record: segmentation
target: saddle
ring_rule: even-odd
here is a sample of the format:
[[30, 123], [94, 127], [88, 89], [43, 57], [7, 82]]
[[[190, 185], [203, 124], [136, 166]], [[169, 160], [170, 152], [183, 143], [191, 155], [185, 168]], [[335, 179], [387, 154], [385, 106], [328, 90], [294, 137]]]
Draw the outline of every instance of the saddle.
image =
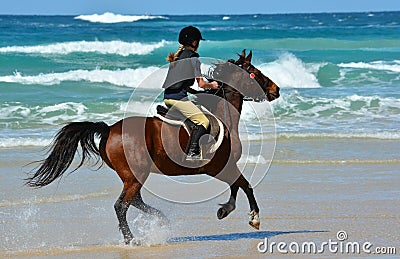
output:
[[[209, 138], [206, 144], [202, 145], [202, 149], [208, 154], [213, 154], [218, 149], [222, 142], [224, 134], [224, 130], [223, 123], [203, 106], [198, 106], [201, 111], [206, 115], [210, 122], [210, 126], [208, 130]], [[186, 118], [182, 113], [175, 109], [168, 109], [167, 107], [160, 105], [156, 106], [157, 114], [153, 116], [159, 119], [166, 123], [184, 128], [190, 137], [192, 130], [195, 125], [192, 121]]]
[[[192, 121], [186, 118], [182, 113], [175, 109], [168, 109], [167, 107], [160, 105], [159, 104], [156, 108], [157, 112], [156, 118], [157, 117], [158, 117], [162, 120], [170, 124], [180, 126], [184, 126], [185, 130], [190, 134], [195, 125]], [[163, 117], [161, 118], [157, 115], [161, 115]], [[183, 121], [184, 125], [181, 125]]]

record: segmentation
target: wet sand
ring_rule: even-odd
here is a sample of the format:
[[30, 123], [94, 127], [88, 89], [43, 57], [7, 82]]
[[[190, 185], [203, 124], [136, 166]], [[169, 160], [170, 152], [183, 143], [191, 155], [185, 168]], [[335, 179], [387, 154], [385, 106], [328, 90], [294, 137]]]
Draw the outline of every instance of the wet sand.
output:
[[[400, 252], [400, 191], [398, 187], [400, 180], [399, 141], [363, 140], [288, 140], [282, 139], [277, 142], [275, 156], [268, 173], [260, 184], [255, 187], [255, 194], [260, 208], [261, 226], [259, 231], [252, 229], [247, 223], [248, 203], [243, 192], [239, 191], [236, 210], [225, 219], [217, 220], [216, 213], [219, 203], [227, 201], [229, 194], [225, 193], [206, 202], [185, 205], [166, 201], [144, 190], [143, 199], [149, 204], [162, 210], [171, 221], [169, 227], [159, 228], [156, 219], [142, 215], [138, 216], [138, 210], [130, 208], [128, 218], [134, 234], [143, 240], [144, 246], [125, 246], [120, 244], [121, 238], [113, 208], [122, 186], [116, 174], [106, 167], [96, 171], [85, 168], [64, 178], [61, 182], [40, 190], [32, 190], [24, 186], [21, 180], [24, 176], [21, 166], [40, 157], [37, 147], [22, 150], [0, 149], [0, 183], [2, 192], [0, 198], [0, 257], [34, 258], [261, 258], [269, 256], [281, 257], [285, 255], [276, 250], [260, 253], [257, 249], [258, 244], [268, 238], [269, 243], [313, 242], [319, 245], [330, 240], [337, 241], [337, 231], [345, 231], [347, 235], [345, 242], [372, 243], [371, 251], [377, 247], [395, 247], [398, 256]], [[332, 253], [325, 246], [325, 252], [314, 254], [299, 254], [298, 258], [335, 258], [369, 256], [376, 258], [376, 254], [357, 253], [353, 254]], [[185, 195], [176, 190], [168, 190], [178, 195]], [[390, 258], [390, 255], [378, 255], [383, 258]], [[169, 188], [161, 183], [159, 188]], [[260, 172], [266, 168], [259, 167]], [[251, 170], [251, 164], [246, 170]]]

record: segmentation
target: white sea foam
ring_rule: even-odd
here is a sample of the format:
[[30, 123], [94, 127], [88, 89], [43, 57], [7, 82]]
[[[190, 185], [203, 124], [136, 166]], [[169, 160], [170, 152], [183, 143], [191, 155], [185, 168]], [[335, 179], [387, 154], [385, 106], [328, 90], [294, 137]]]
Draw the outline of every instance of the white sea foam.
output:
[[274, 120], [274, 116], [271, 104], [267, 102], [244, 102], [242, 107], [241, 118], [242, 120], [247, 122], [266, 121], [272, 121]]
[[397, 120], [400, 107], [400, 99], [392, 97], [372, 96], [367, 96], [353, 95], [340, 98], [314, 97], [306, 97], [299, 95], [296, 91], [289, 94], [282, 94], [280, 98], [272, 103], [274, 110], [274, 114], [278, 122], [279, 121], [285, 121], [302, 120], [302, 124], [317, 119], [332, 121], [332, 120], [337, 123], [341, 121], [346, 121], [350, 119], [365, 120], [366, 122], [372, 119], [392, 119]]
[[[94, 112], [89, 110], [87, 106], [82, 103], [76, 102], [66, 102], [64, 103], [52, 104], [45, 106], [31, 105], [19, 103], [8, 103], [0, 105], [0, 128], [5, 130], [1, 135], [0, 147], [16, 146], [25, 145], [42, 146], [40, 138], [38, 143], [36, 138], [46, 136], [55, 125], [57, 128], [63, 123], [74, 121], [97, 121], [102, 120], [109, 124], [117, 121], [123, 117], [125, 110], [120, 110], [121, 104], [117, 103], [106, 104], [108, 111], [104, 113], [104, 110]], [[48, 138], [42, 138], [45, 140]]]
[[109, 12], [107, 12], [102, 14], [80, 15], [75, 17], [74, 19], [82, 20], [91, 22], [96, 23], [113, 23], [130, 22], [134, 22], [142, 20], [164, 19], [168, 19], [168, 17], [163, 16], [141, 15], [126, 15], [116, 14]]
[[278, 133], [278, 138], [297, 139], [308, 139], [312, 138], [319, 139], [324, 139], [328, 138], [337, 139], [371, 139], [394, 140], [400, 140], [400, 132], [393, 132], [383, 131], [381, 132], [345, 132], [347, 133], [341, 132], [334, 133], [312, 132], [286, 132]]
[[76, 52], [91, 53], [112, 54], [124, 56], [135, 55], [145, 55], [149, 54], [153, 51], [166, 45], [167, 41], [163, 40], [159, 42], [153, 43], [127, 42], [117, 40], [113, 41], [78, 41], [57, 43], [45, 45], [27, 46], [9, 46], [0, 48], [0, 53], [20, 53], [37, 54], [35, 53], [44, 54], [52, 54], [65, 55]]
[[87, 109], [88, 108], [84, 105], [80, 103], [66, 102], [68, 103], [62, 103], [48, 106], [41, 108], [38, 109], [37, 112], [44, 114], [62, 110], [67, 110], [74, 109], [77, 115], [82, 115]]
[[323, 64], [307, 64], [302, 61], [293, 54], [291, 53], [283, 53], [278, 59], [272, 62], [263, 64], [257, 66], [260, 70], [278, 85], [283, 88], [317, 88], [321, 87], [315, 75]]
[[[278, 133], [287, 131], [300, 132], [310, 132], [316, 136], [325, 137], [335, 136], [340, 138], [348, 136], [353, 137], [367, 138], [398, 139], [399, 135], [397, 130], [399, 123], [400, 99], [392, 97], [351, 95], [339, 98], [315, 97], [300, 96], [296, 91], [289, 94], [283, 93], [280, 98], [273, 103], [274, 112]], [[381, 125], [385, 125], [384, 129]]]
[[230, 20], [230, 17], [229, 16], [225, 16], [221, 19], [224, 20]]
[[108, 196], [114, 194], [114, 190], [104, 190], [104, 191], [81, 194], [58, 195], [56, 195], [45, 197], [34, 197], [27, 199], [6, 200], [0, 201], [0, 207], [10, 207], [28, 205], [47, 204], [68, 202], [96, 198]]
[[[105, 70], [101, 69], [89, 70], [74, 70], [65, 72], [57, 73], [42, 74], [30, 76], [26, 76], [17, 71], [13, 75], [5, 76], [0, 76], [0, 82], [17, 83], [27, 85], [37, 84], [38, 85], [56, 85], [66, 81], [84, 81], [96, 83], [108, 83], [119, 86], [133, 87], [137, 87], [142, 81], [144, 79], [159, 68], [157, 67], [147, 67], [145, 68], [119, 70]], [[141, 85], [141, 87], [156, 88], [160, 88], [160, 85]]]
[[43, 147], [47, 146], [51, 143], [52, 139], [51, 138], [31, 137], [11, 137], [9, 138], [0, 138], [0, 148], [4, 148], [23, 147]]
[[[400, 132], [393, 132], [383, 131], [381, 132], [339, 132], [335, 133], [313, 132], [278, 132], [277, 137], [279, 139], [348, 139], [371, 139], [394, 140], [400, 140]], [[9, 138], [0, 138], [0, 148], [9, 148], [32, 147], [44, 147], [49, 146], [53, 139], [49, 137], [50, 138], [32, 137], [11, 137]], [[264, 157], [260, 156], [249, 156], [241, 158], [238, 163], [259, 163], [266, 164], [267, 162]], [[253, 135], [251, 141], [258, 141], [265, 140], [267, 137], [260, 135]]]
[[399, 73], [400, 71], [400, 60], [396, 60], [392, 62], [384, 61], [376, 61], [368, 63], [362, 62], [358, 62], [342, 63], [338, 64], [339, 67], [346, 68], [363, 69], [378, 70], [389, 71]]
[[258, 156], [250, 155], [246, 155], [248, 156], [242, 155], [238, 162], [240, 164], [266, 164], [269, 162], [261, 155], [256, 155]]

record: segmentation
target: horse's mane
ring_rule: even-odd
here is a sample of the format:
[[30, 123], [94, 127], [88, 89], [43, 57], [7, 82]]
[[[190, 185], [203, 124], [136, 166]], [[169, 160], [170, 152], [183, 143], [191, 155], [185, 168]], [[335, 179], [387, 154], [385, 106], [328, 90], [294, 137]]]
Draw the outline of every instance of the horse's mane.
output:
[[[237, 92], [241, 94], [244, 98], [258, 98], [265, 95], [257, 81], [250, 79], [249, 73], [245, 70], [237, 65], [236, 61], [232, 59], [225, 62], [217, 63], [210, 67], [205, 76], [208, 80], [213, 81], [217, 81], [221, 87], [222, 90], [226, 92]], [[207, 90], [207, 93], [214, 94], [219, 93], [220, 90]]]

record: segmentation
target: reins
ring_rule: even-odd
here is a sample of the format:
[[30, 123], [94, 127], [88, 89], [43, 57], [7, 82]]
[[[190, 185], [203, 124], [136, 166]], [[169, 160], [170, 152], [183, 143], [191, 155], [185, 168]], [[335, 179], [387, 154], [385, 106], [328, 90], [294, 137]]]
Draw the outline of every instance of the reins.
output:
[[[228, 102], [224, 102], [224, 119], [225, 123], [227, 120], [227, 111], [228, 109], [230, 123], [229, 126], [228, 130], [230, 130], [227, 132], [231, 132], [232, 130], [233, 125], [232, 120], [230, 109], [230, 108], [227, 103]], [[227, 97], [225, 91], [225, 89], [221, 86], [223, 98], [224, 99], [227, 101]]]

